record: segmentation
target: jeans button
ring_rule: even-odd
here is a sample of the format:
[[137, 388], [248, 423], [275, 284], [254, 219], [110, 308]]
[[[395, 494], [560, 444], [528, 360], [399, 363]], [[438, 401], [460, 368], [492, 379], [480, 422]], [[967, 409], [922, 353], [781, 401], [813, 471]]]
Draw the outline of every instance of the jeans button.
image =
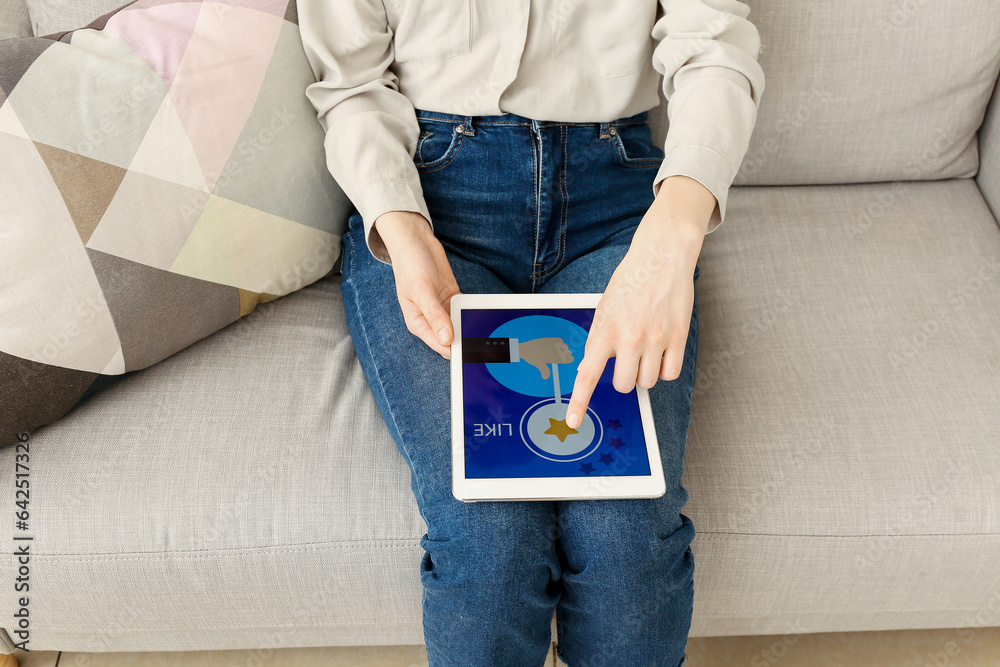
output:
[[458, 133], [464, 133], [465, 129], [465, 127], [462, 123], [455, 128], [455, 132]]

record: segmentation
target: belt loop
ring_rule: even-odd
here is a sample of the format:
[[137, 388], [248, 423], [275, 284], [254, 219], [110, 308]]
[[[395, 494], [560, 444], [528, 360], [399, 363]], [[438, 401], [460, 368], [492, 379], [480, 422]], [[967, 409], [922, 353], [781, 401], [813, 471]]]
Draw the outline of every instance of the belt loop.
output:
[[474, 136], [475, 134], [474, 123], [473, 125], [474, 115], [463, 115], [462, 130], [462, 134], [469, 136]]
[[610, 136], [609, 130], [611, 123], [610, 121], [608, 122], [600, 122], [600, 128], [599, 139], [609, 139], [611, 135]]

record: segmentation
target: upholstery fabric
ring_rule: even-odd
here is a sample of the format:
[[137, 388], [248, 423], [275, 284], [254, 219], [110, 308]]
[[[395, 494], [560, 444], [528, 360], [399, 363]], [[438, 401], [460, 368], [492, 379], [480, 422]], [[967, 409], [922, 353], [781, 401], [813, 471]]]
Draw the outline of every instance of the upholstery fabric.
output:
[[981, 157], [980, 169], [976, 176], [976, 180], [996, 218], [1000, 221], [1000, 102], [995, 92], [979, 134], [979, 149]]
[[24, 0], [0, 0], [0, 40], [18, 37], [32, 36], [29, 12]]
[[[748, 0], [763, 39], [762, 64], [769, 80], [755, 135], [737, 182], [807, 186], [733, 187], [727, 225], [706, 238], [698, 287], [701, 318], [698, 371], [685, 475], [695, 527], [696, 597], [692, 636], [1000, 625], [1000, 508], [998, 426], [1000, 279], [994, 268], [1000, 251], [1000, 205], [1000, 104], [994, 99], [975, 149], [975, 128], [997, 74], [997, 3], [981, 0], [932, 3]], [[347, 334], [335, 274], [257, 310], [189, 348], [91, 397], [70, 415], [33, 435], [32, 648], [92, 651], [251, 649], [265, 662], [272, 647], [421, 643], [418, 539], [425, 530], [409, 488], [410, 476], [376, 409]], [[11, 620], [15, 600], [0, 595], [0, 616]], [[14, 475], [3, 475], [0, 493], [13, 496]], [[7, 649], [13, 628], [7, 620], [0, 641]], [[662, 141], [665, 108], [653, 115]], [[7, 552], [0, 560], [12, 572], [15, 556]]]
[[[947, 181], [836, 186], [738, 188], [731, 204], [741, 224], [706, 239], [699, 281], [700, 341], [684, 483], [692, 495], [685, 511], [695, 522], [696, 598], [693, 635], [996, 625], [998, 618], [976, 616], [1000, 590], [1000, 494], [999, 349], [992, 333], [1000, 328], [1000, 231], [972, 178]], [[270, 304], [143, 373], [127, 377], [33, 437], [35, 539], [33, 579], [34, 648], [101, 651], [420, 643], [419, 537], [426, 531], [409, 488], [410, 472], [387, 432], [347, 336], [337, 274]], [[13, 599], [0, 597], [0, 616], [11, 618]], [[11, 493], [12, 476], [3, 476], [0, 493]]]
[[[761, 33], [762, 51], [759, 60], [768, 81], [751, 142], [733, 185], [780, 185], [927, 180], [975, 176], [978, 161], [976, 134], [1000, 67], [1000, 3], [978, 0], [955, 0], [945, 3], [856, 0], [828, 3], [793, 0], [748, 0], [752, 20]], [[657, 142], [665, 136], [667, 110], [663, 104], [651, 116]]]
[[33, 34], [40, 37], [63, 31], [73, 30], [88, 24], [99, 17], [125, 6], [129, 0], [76, 0], [72, 2], [65, 0], [25, 0], [29, 9]]
[[295, 291], [328, 273], [336, 262], [350, 204], [325, 168], [322, 131], [303, 90], [313, 79], [298, 36], [293, 3], [283, 0], [249, 0], [240, 3], [140, 0], [86, 28], [48, 38], [11, 39], [0, 44], [0, 263], [4, 268], [0, 288], [0, 444], [64, 414], [89, 389], [97, 389], [109, 377], [145, 368], [249, 313], [258, 304]]

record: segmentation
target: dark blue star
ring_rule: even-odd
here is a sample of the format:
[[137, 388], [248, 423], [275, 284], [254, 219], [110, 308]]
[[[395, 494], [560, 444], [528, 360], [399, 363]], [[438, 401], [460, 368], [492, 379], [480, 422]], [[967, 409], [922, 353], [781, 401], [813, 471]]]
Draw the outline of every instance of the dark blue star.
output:
[[589, 473], [596, 472], [592, 464], [590, 462], [581, 464], [580, 472], [585, 472], [589, 477]]
[[610, 465], [614, 460], [614, 456], [610, 453], [605, 453], [600, 456], [600, 461], [607, 466], [611, 466]]
[[621, 422], [617, 419], [610, 419], [608, 422], [607, 427], [612, 429], [617, 430], [622, 427]]
[[619, 450], [626, 445], [620, 437], [614, 437], [610, 439], [609, 445]]

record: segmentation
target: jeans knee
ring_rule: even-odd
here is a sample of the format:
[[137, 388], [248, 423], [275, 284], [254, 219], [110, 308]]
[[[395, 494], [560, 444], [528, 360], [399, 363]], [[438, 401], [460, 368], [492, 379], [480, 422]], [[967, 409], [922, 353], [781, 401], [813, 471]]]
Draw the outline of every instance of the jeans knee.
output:
[[689, 546], [695, 535], [694, 525], [689, 518], [679, 512], [641, 511], [644, 506], [649, 511], [651, 506], [626, 501], [627, 505], [601, 512], [596, 505], [587, 511], [575, 506], [576, 511], [562, 513], [560, 520], [562, 528], [561, 545], [567, 564], [566, 577], [592, 577], [599, 581], [609, 573], [624, 573], [640, 587], [652, 577], [688, 577], [693, 568]]
[[[424, 584], [430, 586], [454, 586], [467, 585], [509, 588], [522, 582], [527, 578], [559, 578], [558, 561], [555, 554], [555, 524], [554, 513], [536, 512], [526, 514], [518, 511], [500, 511], [505, 516], [497, 516], [496, 512], [477, 512], [473, 510], [464, 521], [436, 523], [420, 541], [425, 552], [421, 564], [421, 577]], [[465, 509], [474, 509], [479, 503]]]

